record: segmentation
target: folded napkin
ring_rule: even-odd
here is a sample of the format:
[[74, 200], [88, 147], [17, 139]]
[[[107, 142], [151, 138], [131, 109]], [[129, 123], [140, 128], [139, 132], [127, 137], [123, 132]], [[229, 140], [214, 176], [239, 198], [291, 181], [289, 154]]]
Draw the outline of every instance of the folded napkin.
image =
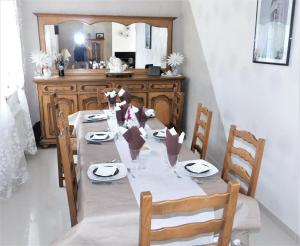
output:
[[178, 156], [179, 153], [182, 145], [185, 133], [183, 131], [180, 136], [179, 136], [174, 128], [171, 129], [167, 129], [166, 132], [166, 144], [169, 161], [172, 166], [173, 166], [176, 164]]
[[143, 108], [144, 107], [139, 107], [138, 110], [139, 111], [135, 113], [137, 119], [140, 125], [140, 126], [144, 128], [145, 126], [145, 124], [148, 118], [147, 117]]
[[112, 90], [114, 91], [106, 92], [105, 95], [108, 99], [108, 100], [111, 105], [115, 105], [116, 103], [116, 98], [117, 94], [116, 91]]
[[154, 135], [157, 137], [163, 138], [166, 138], [166, 132], [167, 128], [162, 129], [156, 130], [153, 132], [157, 133]]
[[121, 100], [122, 101], [126, 101], [127, 103], [131, 103], [131, 93], [130, 95], [129, 91], [122, 89], [121, 89], [118, 94]]
[[93, 134], [90, 138], [92, 140], [97, 140], [95, 141], [100, 140], [104, 140], [108, 138], [108, 134], [107, 132], [103, 133], [105, 132], [102, 133], [101, 132]]
[[186, 165], [185, 168], [189, 171], [195, 173], [200, 173], [198, 174], [204, 173], [210, 170], [211, 168], [208, 166], [202, 163], [196, 162], [195, 163], [191, 163]]
[[136, 107], [132, 105], [129, 105], [129, 106], [126, 111], [125, 116], [125, 126], [128, 128], [130, 128], [134, 126], [139, 127], [140, 125], [138, 120], [136, 116], [136, 113], [140, 112], [138, 111], [140, 110]]
[[137, 157], [141, 149], [145, 142], [144, 138], [141, 136], [142, 134], [140, 130], [136, 127], [134, 126], [127, 130], [123, 135], [123, 136], [128, 143], [132, 160], [136, 160]]
[[95, 114], [88, 116], [87, 115], [88, 120], [92, 121], [95, 120], [95, 121], [103, 119], [107, 117], [104, 113], [97, 113], [99, 114]]
[[101, 164], [100, 166], [99, 164], [95, 170], [94, 174], [98, 175], [99, 176], [107, 177], [112, 176], [116, 173], [117, 169], [117, 167], [112, 165], [103, 165]]

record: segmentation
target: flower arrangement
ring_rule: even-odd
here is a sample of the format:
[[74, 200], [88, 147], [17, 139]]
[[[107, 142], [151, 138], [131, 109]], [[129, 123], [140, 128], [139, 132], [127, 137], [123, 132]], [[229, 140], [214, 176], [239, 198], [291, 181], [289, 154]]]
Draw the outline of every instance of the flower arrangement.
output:
[[65, 70], [67, 68], [71, 55], [68, 50], [69, 49], [62, 49], [60, 53], [56, 54], [54, 57], [55, 64], [58, 69], [58, 66], [63, 66]]
[[[51, 76], [51, 69], [50, 69], [52, 65], [52, 57], [48, 54], [46, 52], [40, 51], [35, 51], [31, 53], [31, 57], [32, 63], [36, 65], [36, 69], [37, 69], [39, 75], [41, 75], [41, 73], [44, 77], [48, 77]], [[50, 72], [50, 76], [49, 74]]]
[[60, 53], [56, 54], [54, 57], [55, 67], [57, 68], [59, 75], [60, 76], [64, 76], [64, 68], [65, 70], [68, 66], [68, 65], [71, 55], [68, 50], [69, 49], [62, 49]]
[[177, 69], [179, 65], [183, 64], [184, 58], [184, 56], [183, 55], [179, 53], [174, 52], [170, 54], [166, 59], [167, 64], [171, 67], [171, 71], [167, 71], [165, 74], [165, 75], [170, 76], [177, 76], [178, 74], [178, 69]]
[[167, 64], [171, 66], [172, 67], [176, 67], [182, 64], [183, 64], [184, 58], [184, 56], [183, 55], [179, 53], [174, 52], [168, 56], [167, 60]]
[[32, 63], [33, 63], [38, 67], [44, 68], [48, 68], [52, 66], [52, 59], [50, 55], [45, 52], [41, 51], [35, 51], [31, 53], [31, 57]]

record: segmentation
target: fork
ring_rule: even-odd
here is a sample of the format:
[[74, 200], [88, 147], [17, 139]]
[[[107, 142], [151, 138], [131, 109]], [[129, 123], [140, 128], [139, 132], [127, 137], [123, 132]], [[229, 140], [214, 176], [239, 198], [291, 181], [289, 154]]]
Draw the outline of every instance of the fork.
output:
[[132, 177], [133, 178], [135, 178], [135, 176], [132, 172], [130, 168], [127, 168], [128, 172]]

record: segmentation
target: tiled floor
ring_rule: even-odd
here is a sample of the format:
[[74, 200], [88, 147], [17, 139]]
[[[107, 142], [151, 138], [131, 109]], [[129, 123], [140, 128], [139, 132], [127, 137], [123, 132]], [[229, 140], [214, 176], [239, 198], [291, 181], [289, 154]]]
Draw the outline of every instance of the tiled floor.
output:
[[[67, 201], [65, 188], [58, 188], [56, 158], [56, 148], [50, 148], [45, 150], [39, 148], [38, 155], [34, 156], [28, 158], [28, 162], [30, 174], [30, 178], [27, 183], [20, 187], [18, 191], [14, 194], [12, 198], [6, 201], [0, 201], [0, 245], [49, 245], [49, 243], [61, 235], [70, 227]], [[250, 235], [250, 246], [290, 246], [299, 245], [287, 234], [269, 217], [264, 213], [262, 213], [262, 227], [260, 231]]]

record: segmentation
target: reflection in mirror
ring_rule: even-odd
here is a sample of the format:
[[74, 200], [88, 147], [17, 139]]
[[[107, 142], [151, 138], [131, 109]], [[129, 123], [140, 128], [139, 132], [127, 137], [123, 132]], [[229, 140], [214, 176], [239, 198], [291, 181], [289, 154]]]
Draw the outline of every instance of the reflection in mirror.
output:
[[162, 60], [163, 57], [167, 56], [167, 46], [168, 32], [167, 28], [154, 27], [144, 23], [138, 23], [127, 26], [118, 23], [108, 22], [97, 23], [90, 25], [77, 21], [71, 21], [56, 25], [45, 25], [45, 33], [46, 51], [52, 55], [59, 53], [61, 49], [68, 49], [71, 55], [70, 60], [68, 64], [68, 68], [76, 69], [80, 68], [89, 69], [100, 69], [105, 68], [108, 61], [111, 56], [115, 56], [119, 58], [131, 68], [144, 68], [150, 64], [157, 66], [166, 67]]

